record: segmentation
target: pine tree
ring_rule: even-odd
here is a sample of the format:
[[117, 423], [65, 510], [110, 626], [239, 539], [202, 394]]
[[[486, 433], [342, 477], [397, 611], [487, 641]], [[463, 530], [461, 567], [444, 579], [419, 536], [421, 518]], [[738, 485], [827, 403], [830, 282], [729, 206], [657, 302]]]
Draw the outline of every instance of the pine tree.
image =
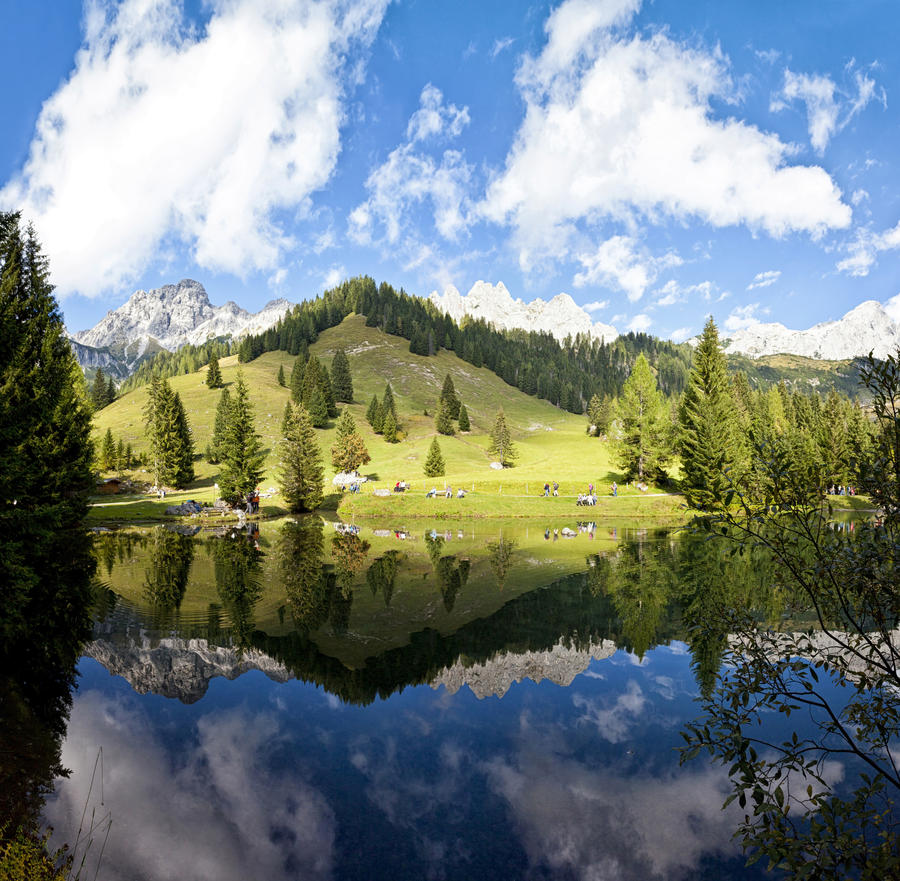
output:
[[325, 365], [320, 363], [319, 367], [320, 373], [320, 382], [323, 398], [326, 402], [327, 414], [329, 418], [335, 418], [338, 414], [335, 397], [328, 369]]
[[107, 405], [112, 403], [116, 400], [117, 394], [116, 385], [111, 375], [108, 379], [107, 387], [106, 400]]
[[384, 402], [381, 402], [376, 409], [372, 423], [373, 431], [377, 434], [382, 434], [385, 416]]
[[467, 410], [464, 404], [461, 404], [460, 407], [458, 421], [458, 427], [460, 432], [466, 432], [470, 431], [470, 423]]
[[134, 458], [132, 446], [130, 442], [125, 445], [125, 463], [124, 467], [127, 469], [133, 467], [134, 463]]
[[303, 383], [306, 361], [305, 357], [298, 356], [295, 360], [292, 369], [289, 385], [291, 392], [291, 398], [296, 403], [302, 402], [303, 388]]
[[171, 397], [169, 407], [170, 418], [175, 441], [169, 482], [177, 488], [183, 488], [193, 481], [195, 476], [193, 464], [194, 454], [192, 435], [188, 420], [179, 395], [176, 391]]
[[206, 378], [206, 383], [209, 388], [214, 389], [222, 386], [222, 378], [218, 358], [215, 354], [211, 354], [209, 361]]
[[385, 414], [389, 411], [393, 414], [399, 426], [399, 421], [391, 385], [389, 382], [386, 386], [382, 399], [382, 406], [383, 414]]
[[442, 397], [438, 403], [438, 407], [435, 419], [435, 428], [440, 434], [447, 435], [453, 435], [455, 432], [453, 421], [451, 414], [452, 406], [449, 400]]
[[445, 378], [440, 396], [440, 402], [446, 402], [448, 406], [449, 416], [452, 419], [457, 419], [459, 415], [460, 405], [460, 401], [458, 397], [450, 374], [448, 373]]
[[636, 360], [631, 374], [625, 384], [619, 404], [620, 433], [614, 445], [617, 460], [624, 471], [627, 479], [636, 478], [641, 481], [657, 476], [664, 464], [668, 455], [667, 440], [666, 408], [657, 387], [657, 382], [643, 353]]
[[335, 445], [331, 448], [332, 464], [338, 472], [352, 472], [370, 461], [370, 456], [363, 440], [357, 431], [354, 419], [349, 409], [345, 407], [342, 411], [336, 427]]
[[243, 373], [239, 372], [236, 380], [227, 418], [224, 442], [221, 449], [222, 469], [218, 480], [222, 497], [238, 502], [256, 487], [262, 477], [264, 457], [260, 438], [255, 429], [253, 411]]
[[98, 411], [102, 409], [110, 403], [108, 382], [107, 378], [102, 369], [98, 367], [92, 388], [91, 395], [91, 402], [94, 410]]
[[230, 395], [228, 388], [224, 388], [221, 393], [216, 412], [212, 439], [208, 451], [208, 461], [213, 464], [217, 464], [221, 461], [227, 423], [231, 404]]
[[331, 376], [335, 400], [348, 403], [353, 401], [353, 388], [349, 362], [343, 349], [338, 349], [335, 353], [332, 363]]
[[100, 459], [100, 466], [103, 471], [108, 471], [114, 469], [115, 459], [115, 447], [114, 440], [111, 428], [108, 428], [103, 440]]
[[179, 395], [172, 390], [167, 380], [154, 377], [151, 381], [145, 413], [145, 422], [150, 448], [154, 477], [157, 486], [168, 485], [184, 487], [194, 479], [193, 460], [193, 443], [189, 424]]
[[120, 437], [116, 445], [115, 460], [115, 466], [116, 470], [121, 472], [127, 468], [125, 445], [124, 440]]
[[496, 456], [501, 465], [505, 467], [512, 467], [518, 454], [512, 441], [509, 429], [506, 422], [504, 412], [501, 406], [496, 417], [490, 433], [490, 444], [487, 451]]
[[286, 415], [288, 422], [284, 437], [280, 445], [282, 467], [279, 482], [283, 496], [290, 510], [294, 512], [305, 512], [312, 511], [319, 507], [324, 499], [323, 472], [321, 453], [309, 415], [302, 404], [292, 408], [289, 403]]
[[385, 417], [382, 426], [382, 434], [386, 443], [396, 443], [398, 440], [398, 429], [394, 415], [390, 412], [388, 412]]
[[426, 477], [434, 477], [443, 476], [445, 472], [445, 464], [437, 438], [435, 437], [430, 446], [424, 466], [424, 473]]
[[313, 426], [317, 428], [322, 428], [327, 425], [328, 415], [328, 406], [320, 386], [316, 384], [312, 388], [308, 397], [303, 404], [309, 413]]
[[376, 394], [373, 397], [366, 411], [366, 420], [374, 430], [375, 423], [380, 405]]
[[289, 429], [292, 412], [292, 405], [290, 400], [288, 400], [285, 405], [281, 427], [281, 432], [283, 437], [287, 435]]
[[708, 510], [727, 493], [737, 452], [735, 407], [725, 357], [720, 348], [716, 325], [710, 316], [694, 353], [694, 363], [678, 412], [678, 449], [681, 456], [683, 489], [690, 505], [701, 510]]
[[280, 364], [278, 373], [277, 378], [278, 385], [282, 387], [286, 387], [286, 379], [283, 364]]

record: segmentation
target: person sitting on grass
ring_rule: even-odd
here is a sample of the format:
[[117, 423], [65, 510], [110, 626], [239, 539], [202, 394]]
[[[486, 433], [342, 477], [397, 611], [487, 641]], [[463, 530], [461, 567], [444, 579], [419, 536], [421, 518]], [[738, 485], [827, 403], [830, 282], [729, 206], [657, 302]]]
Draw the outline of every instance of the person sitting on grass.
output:
[[426, 498], [433, 498], [435, 497], [437, 492], [436, 487], [432, 487], [426, 494]]
[[452, 498], [452, 487], [448, 486], [447, 486], [445, 490], [445, 497], [448, 499]]
[[460, 487], [457, 491], [457, 495], [456, 493], [457, 498], [464, 498], [466, 494], [463, 488]]

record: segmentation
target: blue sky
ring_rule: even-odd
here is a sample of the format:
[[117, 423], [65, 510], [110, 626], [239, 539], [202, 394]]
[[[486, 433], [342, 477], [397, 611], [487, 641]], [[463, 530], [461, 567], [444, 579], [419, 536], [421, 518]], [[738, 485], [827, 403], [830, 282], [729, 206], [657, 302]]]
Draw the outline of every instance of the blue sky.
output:
[[278, 295], [298, 301], [347, 276], [365, 273], [423, 295], [452, 283], [464, 293], [476, 280], [499, 281], [525, 300], [568, 292], [601, 323], [681, 339], [699, 330], [710, 312], [726, 332], [760, 319], [800, 327], [837, 317], [867, 298], [887, 302], [900, 291], [900, 179], [897, 166], [900, 9], [893, 0], [805, 0], [728, 3], [673, 0], [569, 0], [562, 3], [263, 0], [94, 0], [84, 3], [35, 0], [6, 9], [0, 40], [0, 99], [6, 136], [0, 140], [0, 208], [23, 210], [44, 243], [70, 330], [87, 328], [135, 291], [192, 276], [205, 284], [214, 304], [231, 299], [254, 311]]

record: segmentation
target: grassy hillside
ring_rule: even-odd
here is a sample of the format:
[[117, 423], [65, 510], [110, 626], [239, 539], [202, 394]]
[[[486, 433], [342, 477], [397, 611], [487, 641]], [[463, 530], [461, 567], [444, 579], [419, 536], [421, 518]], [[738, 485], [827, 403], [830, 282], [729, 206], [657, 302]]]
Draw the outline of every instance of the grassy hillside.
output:
[[[338, 326], [325, 331], [310, 350], [329, 366], [336, 350], [343, 347], [349, 357], [356, 399], [350, 406], [373, 460], [363, 470], [378, 487], [392, 486], [397, 480], [409, 480], [418, 494], [431, 485], [475, 488], [476, 494], [537, 496], [544, 482], [559, 481], [561, 495], [575, 495], [592, 481], [602, 494], [613, 480], [619, 480], [604, 442], [587, 437], [585, 419], [562, 411], [544, 401], [522, 394], [485, 368], [475, 368], [446, 350], [431, 358], [410, 354], [406, 341], [365, 326], [364, 317], [351, 316]], [[242, 366], [256, 411], [257, 427], [267, 449], [265, 487], [275, 486], [281, 418], [290, 392], [276, 384], [279, 365], [289, 376], [294, 359], [283, 352], [272, 352]], [[464, 435], [438, 437], [446, 463], [445, 479], [425, 479], [422, 466], [435, 431], [433, 415], [444, 378], [448, 371], [469, 413], [472, 431]], [[210, 439], [219, 391], [206, 388], [205, 368], [197, 373], [176, 377], [169, 381], [183, 400], [193, 430], [196, 452], [201, 453]], [[138, 452], [146, 448], [141, 415], [148, 396], [145, 387], [128, 394], [95, 416], [95, 439], [100, 440], [108, 427]], [[373, 393], [380, 397], [388, 380], [392, 386], [405, 439], [392, 445], [373, 433], [365, 421], [365, 411]], [[500, 472], [490, 469], [487, 433], [501, 404], [520, 454], [517, 467]], [[211, 499], [218, 468], [202, 459], [196, 462], [197, 481], [189, 494], [198, 499]], [[318, 432], [326, 464], [326, 480], [331, 482], [330, 449], [335, 436], [333, 424]], [[224, 383], [233, 383], [239, 366], [235, 356], [220, 360]]]
[[829, 361], [813, 359], [791, 354], [779, 354], [753, 359], [740, 355], [728, 355], [728, 368], [733, 372], [740, 370], [746, 373], [752, 387], [765, 387], [783, 381], [791, 388], [803, 392], [818, 391], [823, 395], [833, 388], [853, 398], [866, 397], [859, 384], [858, 360]]

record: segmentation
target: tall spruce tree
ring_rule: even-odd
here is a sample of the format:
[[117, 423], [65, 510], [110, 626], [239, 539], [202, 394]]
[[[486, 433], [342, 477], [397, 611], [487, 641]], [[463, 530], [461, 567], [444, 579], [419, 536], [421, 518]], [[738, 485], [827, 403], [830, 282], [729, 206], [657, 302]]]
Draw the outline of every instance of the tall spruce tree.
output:
[[435, 437], [432, 441], [424, 465], [424, 473], [426, 477], [436, 477], [445, 475], [445, 464], [437, 438]]
[[100, 457], [100, 466], [103, 471], [108, 471], [114, 468], [115, 462], [115, 444], [111, 428], [107, 428], [107, 430], [103, 440]]
[[262, 477], [264, 456], [260, 437], [255, 430], [254, 415], [243, 373], [239, 372], [236, 380], [227, 418], [224, 442], [221, 449], [222, 469], [218, 480], [222, 497], [238, 502], [256, 487]]
[[108, 376], [107, 389], [106, 397], [107, 405], [112, 403], [116, 400], [117, 394], [116, 385], [112, 376]]
[[667, 431], [666, 409], [654, 375], [642, 352], [636, 360], [631, 374], [625, 384], [619, 403], [619, 414], [620, 432], [614, 444], [617, 461], [624, 471], [627, 479], [635, 478], [641, 481], [659, 476], [669, 454]]
[[290, 510], [294, 512], [310, 512], [320, 506], [324, 498], [324, 482], [321, 452], [309, 415], [302, 404], [291, 407], [286, 414], [287, 429], [280, 446], [282, 464], [279, 482], [283, 496]]
[[335, 400], [349, 404], [353, 399], [353, 389], [352, 378], [348, 359], [344, 350], [339, 348], [335, 353], [332, 363], [331, 372], [331, 378]]
[[357, 431], [355, 422], [349, 408], [345, 407], [342, 411], [336, 427], [335, 445], [331, 448], [332, 465], [339, 472], [352, 472], [370, 461], [370, 456], [363, 440]]
[[457, 419], [459, 415], [460, 405], [460, 401], [455, 389], [452, 379], [449, 372], [445, 377], [440, 396], [440, 402], [446, 402], [450, 418]]
[[222, 390], [216, 410], [212, 439], [208, 448], [209, 462], [216, 465], [221, 461], [222, 449], [225, 439], [225, 431], [231, 404], [229, 391], [227, 387]]
[[392, 444], [398, 442], [398, 429], [395, 418], [392, 412], [388, 412], [385, 416], [382, 425], [382, 435], [385, 441]]
[[470, 431], [470, 422], [466, 406], [462, 403], [460, 406], [458, 421], [458, 427], [460, 432], [466, 432]]
[[283, 364], [280, 364], [278, 373], [277, 378], [278, 385], [282, 387], [286, 387], [286, 379]]
[[298, 356], [295, 360], [292, 369], [289, 384], [292, 400], [296, 403], [302, 402], [303, 394], [303, 383], [307, 358], [303, 356]]
[[179, 395], [176, 391], [171, 397], [169, 403], [169, 417], [175, 438], [175, 445], [171, 467], [171, 484], [178, 488], [183, 488], [193, 481], [195, 474], [193, 465], [194, 455], [192, 434], [185, 410]]
[[518, 455], [517, 451], [511, 437], [510, 431], [506, 422], [504, 411], [501, 406], [496, 416], [490, 434], [490, 441], [488, 452], [496, 456], [498, 461], [504, 467], [512, 467]]
[[442, 397], [438, 403], [438, 407], [435, 419], [435, 428], [440, 434], [447, 435], [453, 435], [455, 431], [452, 415], [452, 405], [450, 401]]
[[126, 458], [126, 450], [124, 440], [120, 437], [116, 445], [115, 458], [115, 467], [117, 471], [124, 471], [128, 466]]
[[736, 435], [737, 423], [735, 402], [727, 371], [726, 359], [720, 347], [718, 333], [714, 320], [710, 316], [695, 350], [691, 373], [679, 407], [677, 444], [682, 466], [682, 485], [689, 504], [699, 510], [709, 510], [725, 496], [735, 476], [733, 472], [737, 451]]
[[386, 386], [382, 399], [382, 411], [385, 415], [388, 411], [393, 414], [399, 426], [399, 421], [392, 388], [389, 382]]
[[366, 421], [374, 428], [380, 405], [376, 394], [373, 397], [366, 411]]
[[94, 410], [99, 411], [108, 405], [111, 401], [109, 394], [109, 387], [106, 375], [99, 366], [92, 386], [91, 393], [91, 402]]
[[206, 383], [209, 388], [214, 389], [222, 386], [222, 377], [217, 355], [214, 353], [210, 355], [206, 377]]
[[167, 380], [153, 377], [148, 392], [148, 401], [144, 412], [146, 432], [150, 448], [150, 459], [156, 486], [184, 487], [194, 479], [193, 460], [193, 443], [189, 424], [179, 395], [173, 391]]

